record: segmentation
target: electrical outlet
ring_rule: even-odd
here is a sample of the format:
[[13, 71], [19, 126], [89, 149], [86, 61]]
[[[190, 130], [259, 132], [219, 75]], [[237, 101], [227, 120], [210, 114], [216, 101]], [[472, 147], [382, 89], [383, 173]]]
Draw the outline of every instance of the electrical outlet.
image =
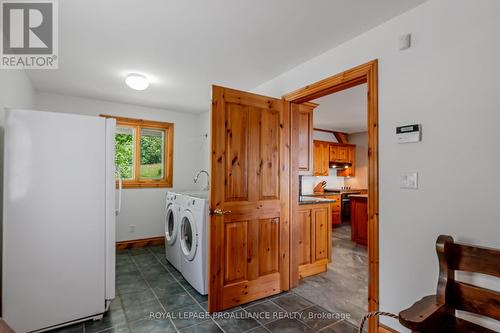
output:
[[129, 233], [134, 233], [135, 231], [136, 226], [134, 225], [129, 225]]
[[400, 188], [403, 189], [417, 189], [418, 187], [418, 174], [417, 172], [414, 172], [410, 173], [405, 173], [401, 174], [400, 183]]

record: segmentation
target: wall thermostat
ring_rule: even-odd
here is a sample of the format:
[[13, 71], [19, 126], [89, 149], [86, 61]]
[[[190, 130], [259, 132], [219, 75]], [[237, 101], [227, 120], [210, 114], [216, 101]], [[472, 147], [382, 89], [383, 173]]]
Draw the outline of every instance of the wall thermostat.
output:
[[421, 125], [419, 124], [415, 124], [413, 125], [408, 125], [404, 126], [396, 127], [396, 132], [398, 143], [405, 143], [420, 142], [421, 140]]

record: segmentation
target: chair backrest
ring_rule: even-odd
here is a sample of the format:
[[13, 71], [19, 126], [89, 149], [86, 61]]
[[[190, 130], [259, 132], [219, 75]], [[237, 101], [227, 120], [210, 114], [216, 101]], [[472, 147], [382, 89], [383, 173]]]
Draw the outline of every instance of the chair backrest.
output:
[[454, 309], [466, 311], [500, 320], [500, 293], [496, 291], [484, 288], [455, 280], [454, 271], [460, 271], [480, 273], [500, 278], [500, 250], [457, 243], [449, 236], [442, 235], [437, 238], [436, 246], [439, 262], [439, 278], [437, 290], [438, 300], [447, 304], [447, 306]]

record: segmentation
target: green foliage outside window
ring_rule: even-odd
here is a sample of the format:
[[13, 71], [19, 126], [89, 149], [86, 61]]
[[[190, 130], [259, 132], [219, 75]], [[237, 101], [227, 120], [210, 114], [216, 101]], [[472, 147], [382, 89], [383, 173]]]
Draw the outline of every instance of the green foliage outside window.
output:
[[160, 179], [163, 177], [163, 163], [164, 137], [164, 133], [161, 131], [145, 130], [141, 137], [141, 174], [141, 178]]
[[115, 162], [119, 169], [122, 175], [122, 179], [133, 179], [133, 158], [134, 154], [133, 152], [134, 148], [133, 139], [133, 134], [119, 134], [121, 133], [115, 135]]

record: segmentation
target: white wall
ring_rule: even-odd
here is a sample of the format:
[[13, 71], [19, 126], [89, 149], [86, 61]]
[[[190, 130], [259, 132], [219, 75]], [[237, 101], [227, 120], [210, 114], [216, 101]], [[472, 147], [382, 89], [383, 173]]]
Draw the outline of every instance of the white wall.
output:
[[[202, 143], [200, 152], [201, 158], [200, 168], [210, 172], [211, 144], [210, 137], [211, 139], [211, 126], [210, 111], [203, 113], [199, 115], [199, 132], [202, 137], [203, 142]], [[203, 135], [207, 135], [207, 138], [203, 137]]]
[[353, 189], [368, 189], [368, 132], [362, 132], [360, 133], [355, 133], [349, 134], [348, 139], [349, 143], [356, 145], [355, 152], [355, 176], [345, 178], [345, 185], [350, 187]]
[[[200, 168], [200, 164], [205, 166], [207, 158], [205, 144], [207, 139], [200, 134], [200, 115], [183, 112], [176, 112], [167, 110], [150, 108], [127, 104], [123, 104], [97, 100], [46, 93], [36, 93], [35, 102], [36, 109], [49, 111], [93, 115], [105, 114], [126, 117], [169, 122], [174, 123], [174, 141], [173, 190], [200, 189], [204, 184], [197, 185], [193, 183], [193, 177]], [[117, 241], [152, 237], [164, 235], [164, 218], [163, 220], [166, 188], [151, 188], [149, 189], [125, 189], [123, 194], [122, 211], [117, 220]], [[135, 226], [135, 233], [129, 230], [130, 225]]]
[[[496, 0], [432, 0], [259, 86], [255, 92], [276, 97], [373, 59], [379, 59], [380, 229], [380, 309], [397, 313], [425, 295], [434, 293], [437, 285], [438, 264], [433, 244], [439, 234], [451, 234], [456, 240], [500, 248], [500, 208], [499, 201], [500, 177], [496, 177], [500, 163], [499, 149], [500, 100], [498, 96], [498, 86], [500, 50], [500, 2]], [[395, 127], [399, 125], [421, 123], [423, 127], [423, 142], [414, 144], [396, 144]], [[403, 190], [399, 188], [400, 173], [415, 170], [419, 173], [419, 190]], [[398, 50], [398, 36], [409, 32], [413, 34], [413, 48], [402, 52]], [[395, 320], [382, 319], [384, 323], [404, 331]], [[463, 175], [473, 177], [474, 181], [463, 181]]]
[[3, 126], [4, 122], [4, 108], [30, 108], [33, 106], [34, 92], [31, 82], [23, 70], [0, 70], [0, 126]]

